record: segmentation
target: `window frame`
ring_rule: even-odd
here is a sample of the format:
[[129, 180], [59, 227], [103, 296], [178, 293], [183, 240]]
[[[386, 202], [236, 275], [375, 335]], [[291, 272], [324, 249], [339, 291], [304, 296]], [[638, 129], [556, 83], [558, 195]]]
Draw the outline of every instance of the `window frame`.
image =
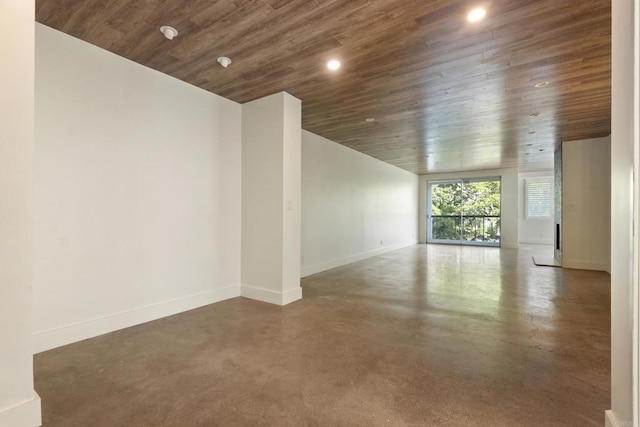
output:
[[[524, 211], [524, 216], [526, 220], [549, 220], [553, 219], [554, 211], [554, 196], [553, 198], [554, 190], [553, 186], [554, 182], [553, 177], [531, 177], [524, 180], [525, 191], [524, 204], [525, 202]], [[529, 216], [529, 183], [549, 183], [549, 216]]]

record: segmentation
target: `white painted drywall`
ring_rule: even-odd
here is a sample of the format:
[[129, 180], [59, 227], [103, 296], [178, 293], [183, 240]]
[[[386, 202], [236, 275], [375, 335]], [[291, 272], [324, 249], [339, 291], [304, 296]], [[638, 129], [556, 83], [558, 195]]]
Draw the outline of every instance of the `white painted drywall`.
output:
[[[634, 0], [632, 26], [634, 34], [633, 40], [634, 62], [633, 91], [632, 133], [632, 142], [634, 157], [634, 178], [632, 211], [634, 224], [640, 224], [640, 175], [640, 0]], [[636, 225], [632, 241], [632, 277], [631, 292], [633, 300], [632, 305], [632, 395], [633, 422], [640, 425], [640, 233]]]
[[301, 178], [302, 158], [301, 133], [302, 109], [300, 100], [287, 94], [283, 94], [284, 113], [283, 144], [283, 201], [284, 207], [283, 220], [283, 293], [296, 300], [302, 297], [300, 284], [301, 270], [300, 262], [301, 252]]
[[611, 146], [609, 137], [584, 140], [563, 142], [562, 147], [562, 214], [563, 223], [562, 230], [563, 252], [562, 267], [595, 270], [608, 271], [610, 260], [610, 231], [611, 227], [610, 214], [610, 150]]
[[517, 169], [497, 169], [495, 170], [489, 170], [458, 172], [435, 174], [420, 175], [419, 230], [419, 241], [422, 243], [426, 242], [427, 224], [427, 196], [428, 182], [451, 179], [459, 179], [489, 177], [501, 177], [501, 247], [506, 248], [518, 248], [518, 174]]
[[34, 33], [34, 1], [9, 0], [0, 3], [0, 25], [3, 29], [3, 36], [0, 40], [0, 56], [3, 60], [0, 69], [0, 91], [2, 98], [0, 105], [0, 426], [23, 427], [32, 427], [40, 425], [40, 401], [33, 388], [31, 287], [32, 283], [33, 155]]
[[38, 351], [240, 295], [241, 171], [241, 105], [140, 65], [52, 29], [38, 24], [36, 30], [35, 242], [34, 310], [36, 345]]
[[634, 263], [632, 214], [639, 207], [633, 204], [633, 167], [634, 157], [638, 155], [637, 139], [634, 146], [634, 125], [637, 131], [638, 121], [634, 114], [634, 92], [638, 92], [638, 87], [634, 87], [634, 56], [636, 60], [640, 46], [634, 43], [634, 29], [640, 23], [634, 21], [634, 0], [614, 0], [612, 4], [612, 85], [611, 180], [611, 353], [611, 411], [608, 415], [608, 424], [616, 419], [618, 425], [631, 425], [633, 414], [633, 387], [638, 381], [633, 372], [633, 322], [632, 303], [634, 296], [632, 281], [632, 271]]
[[280, 292], [282, 283], [282, 271], [283, 197], [283, 154], [282, 149], [283, 127], [283, 112], [282, 105], [278, 105], [278, 99], [268, 98], [247, 103], [242, 106], [242, 142], [243, 146], [242, 157], [242, 282], [245, 286], [265, 289], [275, 292]]
[[300, 161], [301, 102], [287, 93], [281, 92], [242, 105], [242, 296], [281, 305], [287, 304], [301, 298], [299, 257], [300, 253]]
[[[553, 170], [518, 173], [518, 233], [519, 243], [538, 244], [554, 245], [554, 230], [553, 207], [554, 196], [553, 192], [554, 188], [553, 182], [554, 174]], [[526, 180], [549, 179], [551, 184], [551, 201], [552, 205], [551, 216], [549, 219], [528, 219], [526, 215]]]
[[417, 221], [418, 176], [348, 148], [307, 131], [302, 131], [302, 275], [306, 276], [417, 242]]

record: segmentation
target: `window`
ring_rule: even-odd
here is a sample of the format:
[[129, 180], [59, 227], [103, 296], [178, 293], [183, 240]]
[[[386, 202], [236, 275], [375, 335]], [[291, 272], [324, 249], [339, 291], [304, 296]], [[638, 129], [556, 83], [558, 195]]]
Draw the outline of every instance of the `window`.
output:
[[552, 182], [551, 178], [535, 178], [525, 180], [526, 198], [525, 196], [526, 210], [526, 219], [550, 219], [552, 215], [552, 202], [551, 198], [552, 192]]
[[427, 228], [427, 242], [448, 243], [471, 245], [500, 246], [501, 178], [483, 178], [461, 179], [428, 182]]

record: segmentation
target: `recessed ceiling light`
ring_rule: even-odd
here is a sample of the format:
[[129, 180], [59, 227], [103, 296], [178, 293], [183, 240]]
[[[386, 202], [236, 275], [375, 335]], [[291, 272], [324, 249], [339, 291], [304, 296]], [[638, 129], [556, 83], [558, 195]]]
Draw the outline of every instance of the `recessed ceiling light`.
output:
[[375, 120], [375, 118], [371, 117], [367, 118], [364, 120], [367, 122], [374, 122]]
[[530, 117], [539, 117], [540, 115], [540, 113], [539, 112], [535, 112], [531, 114], [530, 113]]
[[171, 40], [175, 37], [178, 36], [178, 31], [174, 28], [170, 26], [162, 26], [161, 25], [160, 30], [167, 39]]
[[341, 64], [339, 60], [333, 59], [334, 60], [330, 60], [327, 64], [327, 68], [330, 70], [334, 71], [338, 70], [341, 66]]
[[535, 84], [534, 83], [534, 87], [539, 88], [541, 88], [547, 86], [549, 83], [549, 81], [542, 81]]
[[479, 7], [473, 9], [468, 13], [467, 18], [468, 21], [473, 23], [481, 21], [486, 15], [486, 9], [482, 8], [483, 7]]
[[224, 57], [221, 57], [217, 58], [217, 62], [222, 66], [225, 68], [227, 68], [232, 62], [230, 58], [222, 56]]

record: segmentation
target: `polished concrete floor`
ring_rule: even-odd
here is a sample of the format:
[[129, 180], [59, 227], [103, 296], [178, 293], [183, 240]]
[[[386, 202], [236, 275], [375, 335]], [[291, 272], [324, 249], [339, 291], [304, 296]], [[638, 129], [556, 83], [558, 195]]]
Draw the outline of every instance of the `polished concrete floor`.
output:
[[306, 278], [302, 282], [304, 299], [285, 307], [238, 298], [38, 354], [35, 358], [36, 389], [42, 398], [44, 426], [372, 426], [602, 426], [610, 395], [609, 277], [606, 273], [533, 266], [530, 250], [431, 245], [417, 245]]

